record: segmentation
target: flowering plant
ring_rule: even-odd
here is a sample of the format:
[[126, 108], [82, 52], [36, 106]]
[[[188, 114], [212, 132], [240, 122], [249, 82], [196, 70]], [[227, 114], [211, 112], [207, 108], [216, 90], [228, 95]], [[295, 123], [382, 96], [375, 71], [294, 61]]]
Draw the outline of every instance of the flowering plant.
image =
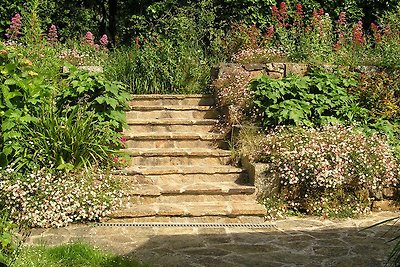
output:
[[[377, 134], [368, 136], [350, 127], [345, 127], [337, 126], [326, 126], [319, 129], [314, 129], [298, 127], [278, 127], [268, 133], [262, 143], [263, 149], [256, 160], [267, 163], [266, 175], [278, 180], [280, 184], [278, 197], [284, 201], [286, 210], [293, 210], [313, 214], [327, 216], [350, 216], [370, 211], [371, 199], [381, 199], [383, 189], [396, 187], [398, 182], [398, 166], [390, 148], [385, 138]], [[272, 196], [265, 196], [264, 201], [268, 202]]]
[[44, 168], [30, 171], [30, 173], [24, 173], [18, 172], [14, 169], [14, 165], [10, 164], [4, 170], [0, 170], [0, 200], [4, 203], [5, 207], [10, 213], [14, 221], [19, 222], [28, 222], [31, 226], [42, 227], [59, 227], [64, 226], [72, 222], [85, 221], [83, 220], [96, 221], [105, 216], [112, 210], [117, 207], [115, 201], [118, 196], [115, 183], [108, 174], [98, 169], [94, 170], [90, 173], [85, 172], [79, 173], [67, 173], [59, 171], [53, 171]]

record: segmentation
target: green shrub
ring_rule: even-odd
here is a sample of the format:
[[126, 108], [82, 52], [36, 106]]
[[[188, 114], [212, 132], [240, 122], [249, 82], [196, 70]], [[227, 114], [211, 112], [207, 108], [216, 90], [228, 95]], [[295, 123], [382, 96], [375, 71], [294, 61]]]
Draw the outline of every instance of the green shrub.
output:
[[0, 97], [0, 118], [1, 130], [0, 135], [1, 139], [0, 146], [0, 165], [4, 167], [9, 162], [23, 154], [22, 148], [24, 127], [36, 122], [35, 112], [45, 99], [50, 97], [54, 88], [46, 84], [42, 77], [32, 70], [31, 61], [24, 59], [19, 59], [16, 53], [6, 50], [6, 48], [0, 44], [0, 82], [2, 83]]
[[366, 110], [358, 106], [356, 97], [349, 95], [346, 88], [357, 85], [356, 79], [343, 77], [335, 73], [329, 73], [318, 71], [313, 71], [309, 76], [301, 77], [294, 76], [285, 78], [282, 80], [274, 80], [264, 76], [257, 79], [252, 82], [251, 87], [255, 109], [256, 109], [260, 117], [260, 122], [263, 127], [272, 127], [276, 125], [294, 125], [317, 126], [329, 123], [349, 123], [361, 120], [364, 121], [366, 117]]
[[126, 126], [125, 114], [125, 110], [127, 107], [127, 102], [130, 97], [129, 93], [125, 91], [125, 87], [122, 83], [109, 81], [103, 74], [89, 72], [84, 70], [80, 70], [70, 65], [68, 65], [70, 72], [67, 79], [65, 81], [66, 83], [59, 94], [56, 96], [57, 108], [61, 110], [66, 110], [74, 108], [75, 106], [86, 105], [88, 111], [93, 111], [96, 118], [99, 122], [109, 122], [113, 130], [122, 130], [122, 128]]
[[[366, 137], [362, 132], [353, 129], [340, 126], [326, 126], [319, 129], [313, 129], [298, 127], [281, 127], [269, 132], [257, 147], [263, 147], [261, 151], [254, 160], [268, 163], [265, 172], [268, 177], [279, 182], [279, 192], [277, 197], [285, 202], [283, 209], [303, 212], [310, 214], [329, 216], [351, 216], [370, 211], [371, 199], [382, 199], [382, 189], [396, 186], [398, 182], [398, 167], [385, 138], [377, 134]], [[263, 200], [269, 205], [272, 196], [265, 196]]]
[[28, 232], [24, 227], [24, 225], [17, 225], [11, 220], [7, 211], [3, 209], [5, 207], [0, 207], [0, 264], [4, 264], [7, 266], [11, 266], [18, 257], [20, 250], [20, 246], [23, 240], [26, 236]]

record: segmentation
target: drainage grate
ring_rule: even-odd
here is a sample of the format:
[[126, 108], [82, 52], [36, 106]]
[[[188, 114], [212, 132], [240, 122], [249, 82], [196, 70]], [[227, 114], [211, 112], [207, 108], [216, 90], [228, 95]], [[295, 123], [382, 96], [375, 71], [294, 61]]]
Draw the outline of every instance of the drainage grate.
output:
[[101, 227], [180, 227], [182, 228], [186, 227], [193, 228], [193, 227], [200, 228], [275, 228], [275, 225], [271, 224], [259, 224], [237, 223], [97, 223], [96, 226]]

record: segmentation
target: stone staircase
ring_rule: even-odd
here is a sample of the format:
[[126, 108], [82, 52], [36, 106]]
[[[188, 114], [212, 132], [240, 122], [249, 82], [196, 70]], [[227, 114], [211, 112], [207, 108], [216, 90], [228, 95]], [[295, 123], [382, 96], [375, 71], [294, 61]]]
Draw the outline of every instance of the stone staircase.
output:
[[130, 219], [135, 221], [164, 220], [173, 218], [217, 218], [227, 218], [247, 216], [262, 217], [265, 213], [264, 208], [256, 202], [254, 194], [255, 190], [254, 186], [248, 184], [247, 174], [244, 170], [229, 165], [231, 155], [222, 135], [213, 130], [217, 121], [217, 113], [214, 109], [214, 98], [209, 95], [134, 95], [130, 105], [130, 110], [126, 112], [129, 128], [124, 134], [127, 140], [125, 152], [130, 156], [130, 166], [122, 171], [122, 178], [125, 182], [127, 195], [122, 204], [122, 208], [116, 211], [110, 217], [114, 219]]

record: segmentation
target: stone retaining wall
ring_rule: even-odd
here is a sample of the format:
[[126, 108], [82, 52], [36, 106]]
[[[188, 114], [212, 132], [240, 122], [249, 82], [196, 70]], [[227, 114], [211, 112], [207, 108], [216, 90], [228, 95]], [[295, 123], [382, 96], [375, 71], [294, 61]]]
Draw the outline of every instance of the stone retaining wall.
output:
[[[273, 79], [281, 79], [289, 75], [293, 75], [304, 76], [310, 71], [311, 67], [309, 64], [297, 63], [264, 63], [266, 64], [256, 63], [243, 64], [233, 63], [222, 63], [213, 67], [212, 72], [212, 76], [213, 80], [221, 77], [225, 73], [231, 71], [232, 68], [239, 68], [249, 73], [249, 76], [254, 78], [261, 75], [265, 75]], [[358, 66], [352, 70], [362, 73], [372, 73], [382, 71], [379, 67], [373, 66]], [[332, 65], [320, 65], [327, 70], [331, 70], [336, 67]], [[344, 68], [351, 69], [348, 67], [342, 67]]]

